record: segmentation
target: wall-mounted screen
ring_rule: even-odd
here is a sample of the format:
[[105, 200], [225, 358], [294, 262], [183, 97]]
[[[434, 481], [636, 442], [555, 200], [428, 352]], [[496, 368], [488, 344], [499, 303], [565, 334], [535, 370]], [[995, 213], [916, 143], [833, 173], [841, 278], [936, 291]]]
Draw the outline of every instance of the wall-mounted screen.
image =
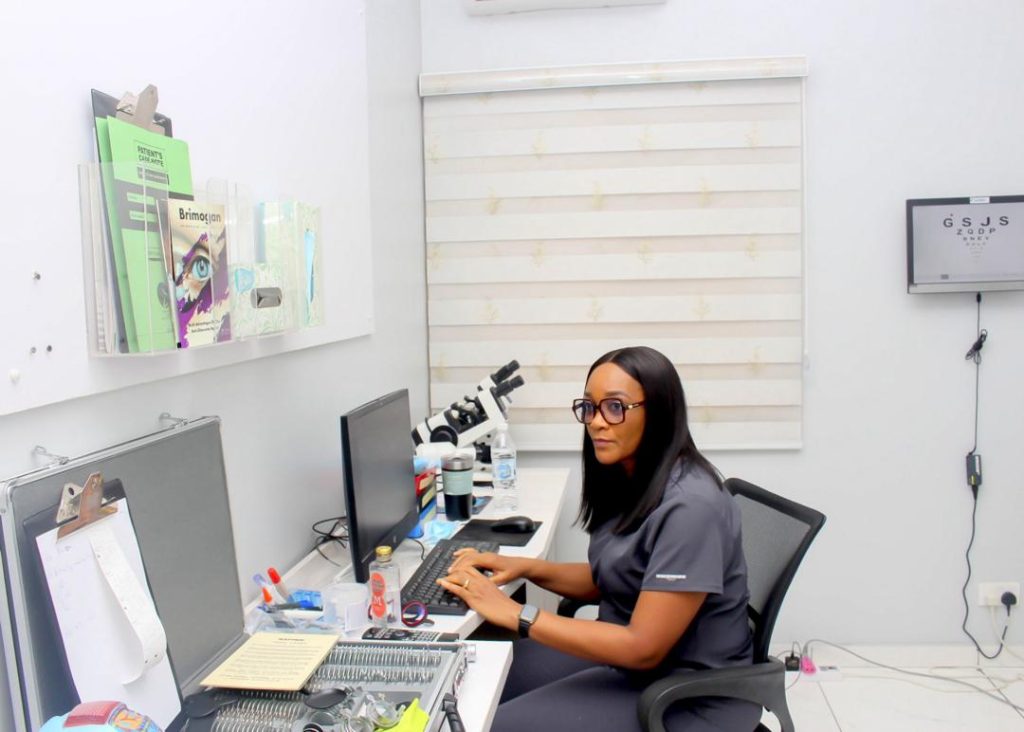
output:
[[919, 199], [907, 200], [907, 231], [908, 293], [945, 292], [976, 292], [998, 290], [1024, 290], [1024, 196], [993, 196], [989, 197]]

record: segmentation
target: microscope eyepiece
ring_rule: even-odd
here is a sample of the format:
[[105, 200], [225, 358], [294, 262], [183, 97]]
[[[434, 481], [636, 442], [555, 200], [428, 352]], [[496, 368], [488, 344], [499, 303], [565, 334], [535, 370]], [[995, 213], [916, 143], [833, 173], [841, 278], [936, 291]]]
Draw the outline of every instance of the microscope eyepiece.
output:
[[498, 369], [495, 373], [491, 374], [491, 379], [494, 384], [498, 385], [503, 382], [517, 370], [519, 369], [520, 365], [517, 360], [512, 360], [507, 364]]
[[515, 377], [497, 384], [492, 391], [495, 398], [499, 398], [508, 394], [515, 389], [521, 386], [525, 383], [522, 376], [515, 376]]

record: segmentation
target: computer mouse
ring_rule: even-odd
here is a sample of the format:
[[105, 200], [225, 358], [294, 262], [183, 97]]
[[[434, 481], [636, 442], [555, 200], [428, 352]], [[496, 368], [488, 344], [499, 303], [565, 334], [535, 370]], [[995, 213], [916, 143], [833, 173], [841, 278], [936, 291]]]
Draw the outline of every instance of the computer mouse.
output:
[[537, 528], [535, 522], [529, 517], [518, 515], [498, 520], [490, 526], [492, 531], [504, 533], [528, 533], [533, 531]]

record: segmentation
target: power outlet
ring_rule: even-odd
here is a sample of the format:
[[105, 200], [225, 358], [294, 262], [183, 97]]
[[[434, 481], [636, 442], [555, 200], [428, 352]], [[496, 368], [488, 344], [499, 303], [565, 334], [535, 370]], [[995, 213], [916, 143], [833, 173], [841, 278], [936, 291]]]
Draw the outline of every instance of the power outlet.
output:
[[1005, 581], [1007, 582], [983, 582], [978, 584], [978, 606], [989, 606], [1002, 607], [1001, 596], [1006, 592], [1012, 592], [1017, 598], [1019, 603], [1021, 601], [1020, 586], [1020, 582]]

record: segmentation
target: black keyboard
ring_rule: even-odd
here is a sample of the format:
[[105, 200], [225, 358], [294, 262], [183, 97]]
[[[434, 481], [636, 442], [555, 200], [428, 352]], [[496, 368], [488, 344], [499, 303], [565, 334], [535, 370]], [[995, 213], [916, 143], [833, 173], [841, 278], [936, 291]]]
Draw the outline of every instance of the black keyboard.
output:
[[498, 552], [499, 543], [484, 541], [469, 541], [453, 539], [446, 539], [438, 542], [436, 546], [430, 551], [411, 577], [404, 584], [401, 592], [403, 605], [412, 601], [418, 601], [426, 605], [429, 614], [440, 615], [463, 615], [469, 610], [466, 603], [437, 584], [436, 580], [445, 577], [454, 560], [453, 553], [462, 548], [473, 548], [481, 552]]

